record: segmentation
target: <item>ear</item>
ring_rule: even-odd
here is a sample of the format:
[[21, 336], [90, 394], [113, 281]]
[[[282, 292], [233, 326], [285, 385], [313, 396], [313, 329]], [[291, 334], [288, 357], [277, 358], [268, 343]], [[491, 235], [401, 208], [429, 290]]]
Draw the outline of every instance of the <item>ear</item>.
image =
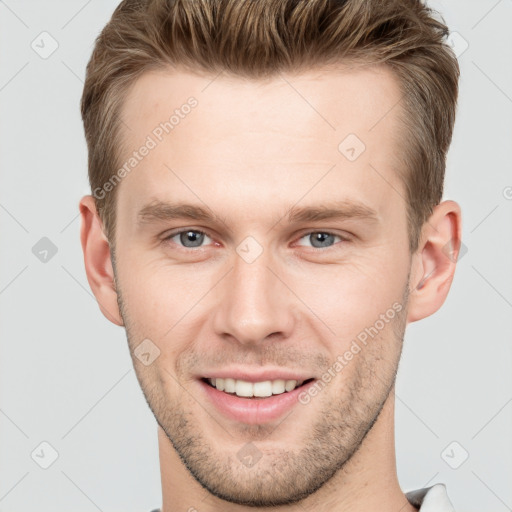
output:
[[81, 243], [84, 255], [85, 268], [89, 284], [94, 295], [104, 316], [113, 323], [120, 326], [124, 325], [119, 309], [113, 269], [111, 259], [110, 245], [103, 231], [103, 224], [97, 212], [94, 196], [87, 195], [80, 200], [79, 205], [81, 220]]
[[447, 200], [434, 207], [433, 213], [423, 227], [418, 249], [413, 256], [410, 285], [411, 289], [409, 298], [407, 322], [413, 322], [430, 316], [440, 308], [445, 300], [453, 279], [461, 244], [461, 208], [455, 201]]

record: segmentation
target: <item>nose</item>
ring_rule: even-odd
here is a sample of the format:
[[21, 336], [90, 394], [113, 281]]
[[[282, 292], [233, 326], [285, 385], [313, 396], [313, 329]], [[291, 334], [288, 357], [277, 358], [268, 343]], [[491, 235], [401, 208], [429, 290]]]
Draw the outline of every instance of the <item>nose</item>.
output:
[[235, 339], [238, 343], [246, 345], [261, 343], [272, 335], [276, 337], [287, 338], [291, 335], [295, 320], [293, 294], [280, 277], [275, 265], [271, 265], [271, 259], [265, 252], [255, 261], [249, 263], [237, 255], [235, 257], [234, 266], [223, 281], [214, 313], [213, 323], [216, 334], [221, 337]]

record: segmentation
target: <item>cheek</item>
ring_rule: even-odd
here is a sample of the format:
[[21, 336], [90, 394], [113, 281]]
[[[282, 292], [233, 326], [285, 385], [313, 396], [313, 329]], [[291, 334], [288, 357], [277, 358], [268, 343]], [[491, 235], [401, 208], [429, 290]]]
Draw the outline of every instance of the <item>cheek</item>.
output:
[[173, 266], [160, 259], [154, 261], [126, 262], [120, 273], [123, 295], [130, 309], [131, 315], [143, 324], [150, 321], [152, 325], [168, 325], [168, 329], [191, 308], [200, 298], [207, 288], [208, 282], [205, 275], [180, 266]]
[[[182, 268], [167, 266], [160, 261], [159, 265], [149, 264], [126, 264], [119, 273], [126, 324], [131, 341], [131, 346], [135, 349], [141, 341], [147, 338], [157, 346], [160, 352], [158, 364], [170, 369], [174, 367], [175, 360], [190, 344], [190, 338], [195, 339], [198, 333], [199, 317], [202, 313], [201, 300], [212, 286], [208, 276], [191, 272]], [[189, 275], [195, 276], [192, 280]]]
[[384, 258], [381, 255], [378, 259], [362, 257], [353, 262], [345, 264], [313, 267], [294, 276], [290, 286], [310, 309], [312, 315], [326, 325], [337, 342], [349, 341], [366, 328], [371, 326], [384, 314], [394, 315], [393, 304], [402, 302], [403, 294], [407, 281], [407, 263], [398, 261], [394, 257]]

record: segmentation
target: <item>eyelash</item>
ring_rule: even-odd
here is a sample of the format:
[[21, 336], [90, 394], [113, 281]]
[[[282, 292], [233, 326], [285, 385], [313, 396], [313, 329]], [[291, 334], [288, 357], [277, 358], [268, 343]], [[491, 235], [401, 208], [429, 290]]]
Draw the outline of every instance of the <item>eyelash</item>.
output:
[[[298, 241], [309, 235], [321, 233], [321, 234], [325, 234], [340, 238], [340, 242], [337, 242], [331, 246], [323, 248], [307, 247], [311, 249], [321, 250], [325, 251], [333, 247], [336, 243], [345, 242], [350, 242], [349, 238], [345, 237], [329, 231], [315, 230], [317, 231], [309, 231], [302, 234], [298, 239]], [[192, 232], [205, 235], [212, 239], [214, 238], [209, 232], [202, 230], [188, 228], [190, 229], [184, 229], [177, 231], [171, 233], [164, 238], [161, 242], [170, 243], [171, 239], [183, 233]], [[177, 244], [181, 249], [188, 250], [195, 250], [204, 248], [202, 245], [196, 248], [192, 248], [183, 246]]]

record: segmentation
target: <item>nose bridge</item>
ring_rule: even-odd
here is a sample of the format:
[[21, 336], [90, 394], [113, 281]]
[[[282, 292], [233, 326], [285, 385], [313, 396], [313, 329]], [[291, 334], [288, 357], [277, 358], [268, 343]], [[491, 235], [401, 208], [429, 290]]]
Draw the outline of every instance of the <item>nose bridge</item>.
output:
[[284, 285], [269, 268], [271, 263], [269, 255], [264, 252], [252, 262], [237, 254], [234, 259], [232, 271], [226, 276], [215, 314], [214, 327], [218, 335], [230, 335], [240, 343], [256, 343], [263, 340], [271, 334], [278, 333], [284, 336], [289, 335], [293, 319], [289, 293]]

